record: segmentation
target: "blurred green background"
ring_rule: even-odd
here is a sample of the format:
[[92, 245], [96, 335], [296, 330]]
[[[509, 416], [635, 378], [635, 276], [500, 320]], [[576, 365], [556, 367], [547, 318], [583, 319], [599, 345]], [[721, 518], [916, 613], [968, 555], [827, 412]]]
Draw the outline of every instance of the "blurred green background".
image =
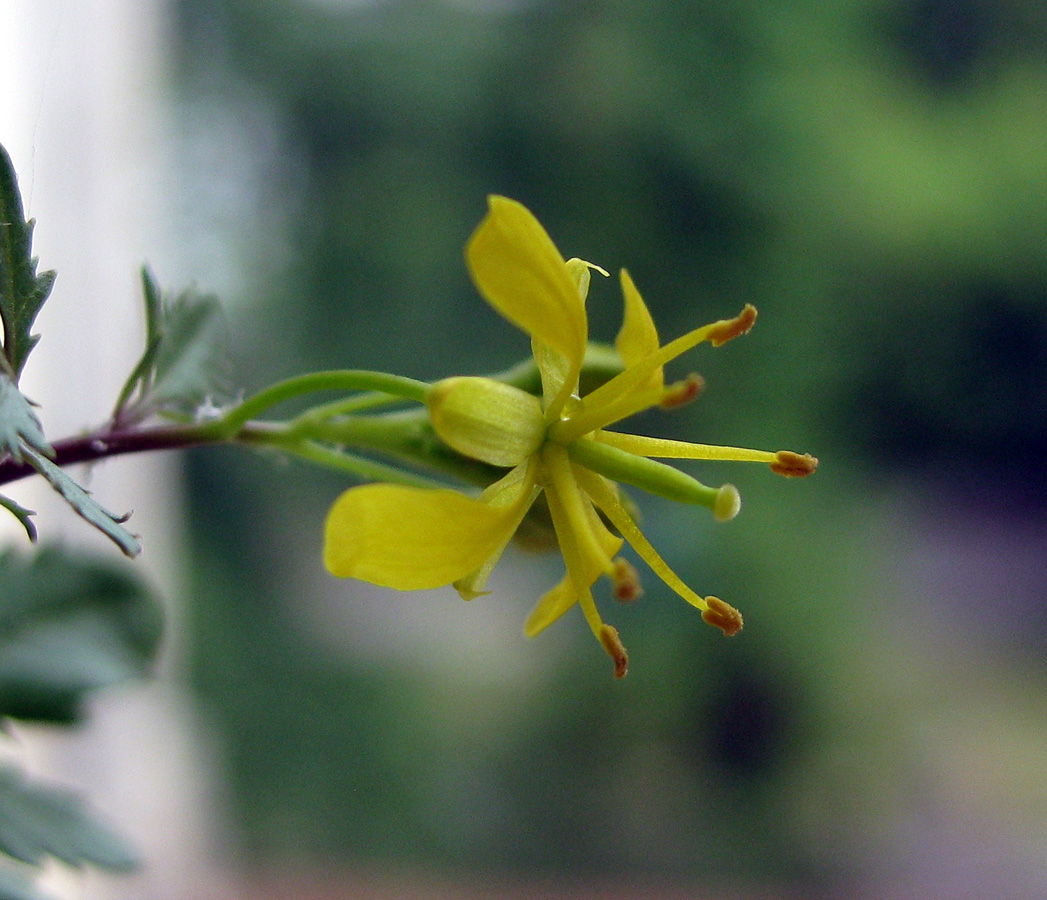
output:
[[[529, 205], [565, 254], [631, 270], [666, 338], [755, 303], [761, 320], [745, 340], [691, 354], [673, 373], [702, 372], [709, 390], [687, 411], [630, 422], [634, 429], [702, 441], [814, 452], [823, 464], [814, 479], [785, 482], [756, 467], [692, 467], [706, 481], [732, 480], [744, 496], [743, 514], [728, 527], [643, 497], [644, 526], [665, 557], [699, 592], [720, 594], [745, 612], [746, 631], [726, 641], [651, 577], [637, 607], [602, 607], [631, 650], [632, 672], [620, 684], [578, 615], [528, 643], [520, 626], [534, 599], [560, 576], [556, 559], [510, 554], [493, 595], [465, 606], [450, 590], [405, 596], [326, 578], [319, 564], [321, 518], [345, 482], [276, 460], [211, 450], [188, 456], [194, 565], [190, 647], [194, 687], [221, 742], [238, 853], [246, 868], [310, 865], [420, 869], [474, 881], [490, 876], [588, 882], [668, 880], [709, 890], [817, 896], [1041, 897], [1047, 889], [1047, 456], [1047, 6], [1035, 0], [846, 0], [815, 2], [293, 2], [289, 0], [181, 0], [176, 61], [185, 228], [201, 283], [228, 293], [246, 387], [319, 366], [377, 368], [424, 378], [497, 370], [526, 356], [527, 340], [480, 302], [463, 266], [462, 247], [493, 191]], [[600, 279], [589, 296], [593, 337], [612, 339], [621, 318], [617, 284]]]

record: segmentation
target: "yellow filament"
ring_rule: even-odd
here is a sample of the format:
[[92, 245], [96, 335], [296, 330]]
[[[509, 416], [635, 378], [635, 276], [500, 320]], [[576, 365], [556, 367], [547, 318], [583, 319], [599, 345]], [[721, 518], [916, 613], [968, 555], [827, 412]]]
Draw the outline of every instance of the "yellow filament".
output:
[[577, 471], [577, 476], [582, 488], [653, 571], [671, 588], [690, 604], [703, 611], [708, 609], [708, 604], [682, 581], [664, 561], [646, 538], [608, 484], [598, 475], [584, 471]]
[[761, 450], [695, 443], [614, 432], [600, 431], [591, 436], [596, 440], [632, 454], [645, 457], [709, 460], [745, 461], [767, 464], [775, 463], [777, 457], [775, 453]]
[[585, 574], [590, 567], [586, 565], [586, 560], [598, 571], [613, 576], [613, 564], [611, 558], [601, 546], [586, 509], [588, 502], [579, 488], [565, 448], [548, 444], [540, 451], [544, 472], [547, 477], [546, 494], [554, 525], [568, 571], [578, 594], [578, 600], [594, 634], [599, 638], [603, 623], [595, 606]]

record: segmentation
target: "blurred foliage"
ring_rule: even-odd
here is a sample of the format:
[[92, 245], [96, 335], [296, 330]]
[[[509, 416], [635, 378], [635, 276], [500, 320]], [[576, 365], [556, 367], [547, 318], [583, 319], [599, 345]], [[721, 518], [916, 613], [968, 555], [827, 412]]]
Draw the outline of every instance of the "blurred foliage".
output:
[[148, 675], [163, 631], [160, 607], [139, 580], [115, 565], [48, 547], [29, 559], [10, 551], [0, 557], [0, 581], [4, 599], [0, 609], [0, 716], [70, 725], [80, 718], [85, 697], [98, 689]]
[[[710, 388], [697, 405], [670, 420], [681, 438], [813, 451], [824, 465], [800, 487], [733, 471], [747, 505], [737, 523], [720, 532], [651, 503], [644, 511], [653, 542], [690, 583], [736, 602], [747, 616], [744, 635], [725, 643], [658, 591], [612, 619], [629, 638], [635, 666], [620, 690], [596, 661], [544, 636], [526, 646], [536, 661], [516, 678], [470, 664], [490, 634], [458, 639], [466, 657], [337, 653], [317, 640], [309, 592], [336, 595], [360, 648], [385, 597], [304, 574], [318, 557], [320, 520], [341, 482], [208, 450], [188, 460], [196, 561], [193, 649], [196, 686], [224, 735], [245, 850], [259, 859], [328, 855], [435, 862], [462, 868], [678, 874], [737, 881], [774, 878], [814, 886], [899, 863], [917, 770], [898, 709], [935, 701], [903, 681], [912, 645], [899, 622], [915, 618], [888, 565], [907, 540], [892, 524], [921, 489], [969, 496], [984, 481], [998, 503], [1019, 492], [1031, 514], [1043, 517], [1043, 496], [1027, 491], [1046, 441], [1047, 287], [1047, 11], [1034, 0], [850, 0], [826, 3], [530, 2], [503, 4], [293, 2], [289, 0], [197, 0], [178, 4], [179, 101], [186, 123], [237, 122], [259, 207], [224, 246], [255, 263], [252, 245], [277, 249], [244, 281], [239, 346], [260, 379], [306, 366], [375, 366], [419, 377], [498, 370], [527, 353], [517, 334], [478, 304], [460, 255], [491, 191], [518, 198], [534, 211], [566, 254], [630, 269], [665, 337], [755, 303], [762, 319], [746, 340], [694, 357]], [[595, 337], [611, 338], [621, 315], [614, 287], [595, 284], [589, 301]], [[230, 169], [191, 172], [188, 202], [206, 204], [242, 176]], [[433, 601], [419, 596], [388, 613], [406, 617]], [[191, 135], [196, 143], [231, 139], [221, 128]]]
[[[140, 581], [120, 565], [49, 546], [29, 558], [9, 551], [0, 557], [0, 717], [0, 722], [10, 738], [12, 720], [66, 726], [81, 721], [89, 698], [97, 690], [149, 675], [160, 640], [162, 620], [159, 604]], [[52, 857], [75, 867], [89, 863], [112, 870], [132, 870], [140, 861], [130, 844], [96, 819], [75, 794], [26, 779], [12, 764], [0, 765], [0, 853], [5, 854], [0, 869], [0, 897], [41, 899], [30, 878]]]
[[137, 857], [124, 840], [108, 831], [85, 812], [79, 799], [67, 792], [30, 784], [17, 772], [5, 766], [0, 768], [0, 810], [3, 826], [0, 830], [0, 845], [5, 853], [24, 863], [39, 867], [49, 855], [75, 867], [91, 862], [109, 869], [124, 870], [134, 868], [138, 863]]

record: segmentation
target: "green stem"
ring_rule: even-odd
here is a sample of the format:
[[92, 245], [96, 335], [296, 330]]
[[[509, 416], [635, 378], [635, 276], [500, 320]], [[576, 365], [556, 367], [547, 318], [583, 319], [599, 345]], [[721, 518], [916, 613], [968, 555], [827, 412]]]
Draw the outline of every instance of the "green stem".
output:
[[[59, 466], [87, 463], [123, 454], [221, 444], [268, 445], [330, 468], [368, 478], [421, 484], [422, 477], [354, 456], [339, 448], [347, 446], [377, 451], [415, 465], [483, 488], [504, 472], [454, 453], [433, 435], [424, 409], [372, 416], [349, 415], [402, 400], [424, 403], [432, 385], [412, 378], [365, 370], [333, 370], [296, 376], [265, 388], [212, 421], [145, 425], [114, 421], [93, 432], [55, 442], [53, 462]], [[251, 421], [278, 404], [318, 391], [342, 391], [357, 395], [313, 407], [285, 425]], [[612, 349], [591, 344], [583, 374], [601, 384], [622, 367]], [[530, 359], [494, 377], [540, 394], [542, 384], [534, 361]], [[34, 467], [9, 457], [0, 460], [0, 485], [36, 474]], [[0, 353], [0, 369], [6, 361]]]
[[[163, 425], [114, 430], [103, 430], [58, 441], [53, 444], [54, 455], [51, 460], [59, 467], [92, 462], [119, 455], [151, 451], [180, 449], [227, 441], [225, 435], [214, 427], [216, 422], [188, 425]], [[7, 455], [0, 463], [0, 486], [38, 473], [27, 461], [18, 461]]]
[[424, 403], [430, 388], [428, 383], [392, 374], [362, 370], [333, 370], [306, 374], [291, 378], [268, 387], [244, 401], [225, 414], [219, 422], [219, 426], [230, 439], [248, 422], [272, 407], [305, 394], [321, 391], [362, 391], [375, 392]]
[[360, 480], [401, 484], [409, 486], [427, 488], [441, 488], [447, 486], [443, 483], [388, 465], [360, 457], [311, 441], [272, 441], [271, 445], [282, 451], [319, 466], [352, 475]]
[[251, 422], [244, 425], [235, 437], [238, 442], [297, 452], [296, 447], [307, 442], [315, 446], [333, 445], [329, 452], [341, 454], [343, 447], [374, 451], [403, 461], [411, 465], [457, 479], [471, 485], [485, 487], [502, 475], [505, 471], [457, 454], [440, 441], [429, 426], [425, 410], [411, 411], [376, 416], [348, 417], [332, 421], [310, 422], [308, 412], [289, 423]]
[[386, 394], [374, 392], [370, 392], [311, 407], [291, 421], [305, 425], [320, 422], [337, 417], [368, 411], [399, 402], [401, 398]]

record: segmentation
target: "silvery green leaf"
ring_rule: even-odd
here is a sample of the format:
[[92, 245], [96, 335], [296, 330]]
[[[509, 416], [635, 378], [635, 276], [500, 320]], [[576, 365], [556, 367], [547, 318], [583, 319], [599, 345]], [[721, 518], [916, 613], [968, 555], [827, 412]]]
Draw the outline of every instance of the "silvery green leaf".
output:
[[52, 455], [52, 450], [44, 435], [39, 421], [32, 408], [30, 401], [25, 397], [6, 373], [0, 372], [0, 456], [9, 455], [18, 462], [22, 461], [22, 451], [25, 446], [29, 446], [46, 455]]
[[12, 380], [16, 382], [28, 355], [38, 338], [30, 333], [37, 314], [50, 293], [56, 274], [51, 271], [36, 273], [37, 260], [31, 254], [33, 222], [25, 219], [15, 171], [11, 160], [5, 149], [0, 145], [0, 315], [3, 321], [5, 366]]
[[125, 424], [142, 420], [157, 413], [192, 414], [208, 398], [224, 392], [225, 371], [228, 365], [227, 334], [219, 304], [215, 298], [187, 290], [172, 301], [163, 298], [149, 269], [142, 269], [143, 291], [146, 313], [146, 342], [143, 354], [121, 391], [114, 412], [113, 420]]
[[122, 526], [129, 515], [118, 515], [107, 510], [91, 497], [91, 495], [61, 468], [34, 448], [26, 447], [22, 451], [26, 459], [52, 486], [69, 504], [77, 514], [112, 540], [127, 556], [134, 557], [140, 553], [141, 546], [136, 537]]
[[16, 517], [22, 525], [25, 530], [30, 541], [34, 543], [37, 539], [37, 532], [34, 524], [31, 518], [35, 513], [31, 510], [26, 509], [12, 499], [6, 496], [0, 495], [0, 506], [4, 507]]

